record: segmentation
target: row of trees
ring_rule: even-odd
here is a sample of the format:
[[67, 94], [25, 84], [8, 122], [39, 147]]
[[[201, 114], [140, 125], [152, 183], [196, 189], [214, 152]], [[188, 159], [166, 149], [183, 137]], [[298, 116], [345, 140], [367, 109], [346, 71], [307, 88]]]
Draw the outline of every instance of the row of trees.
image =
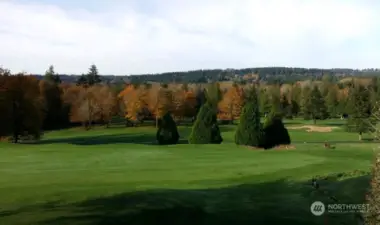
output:
[[[253, 86], [248, 89], [241, 112], [239, 125], [237, 127], [235, 135], [235, 143], [238, 145], [257, 147], [268, 149], [281, 144], [290, 144], [290, 137], [282, 122], [280, 115], [274, 114], [267, 118], [266, 124], [261, 124], [261, 119], [256, 88]], [[219, 144], [223, 141], [217, 121], [217, 113], [218, 105], [222, 99], [222, 96], [218, 84], [209, 86], [205, 91], [206, 101], [201, 107], [191, 131], [188, 141], [192, 144]], [[165, 112], [167, 113], [159, 120], [159, 127], [157, 133], [157, 139], [160, 144], [175, 144], [179, 141], [179, 136], [176, 125], [169, 112]]]
[[[90, 127], [93, 121], [107, 124], [113, 115], [117, 112], [116, 105], [116, 100], [117, 92], [109, 86], [103, 85], [98, 85], [86, 83], [82, 85], [77, 85], [61, 83], [60, 78], [55, 74], [53, 66], [47, 70], [43, 80], [39, 80], [32, 76], [24, 74], [18, 74], [12, 75], [9, 70], [1, 69], [0, 74], [0, 137], [4, 137], [9, 138], [16, 142], [21, 138], [29, 138], [38, 139], [43, 130], [56, 129], [64, 128], [76, 124], [82, 124], [86, 127]], [[87, 76], [93, 75], [91, 70], [92, 66]]]
[[[92, 64], [87, 74], [82, 75], [78, 84], [70, 84], [62, 82], [52, 66], [47, 70], [44, 79], [39, 80], [34, 77], [23, 74], [11, 75], [9, 70], [0, 69], [0, 103], [2, 126], [0, 130], [0, 136], [12, 136], [16, 142], [20, 136], [33, 136], [38, 139], [41, 130], [64, 128], [71, 125], [81, 124], [90, 129], [93, 123], [109, 124], [113, 116], [120, 115], [133, 122], [148, 120], [155, 120], [157, 126], [160, 119], [169, 111], [177, 123], [187, 118], [194, 120], [200, 113], [201, 106], [207, 103], [207, 96], [211, 98], [203, 85], [183, 85], [164, 84], [158, 85], [146, 83], [140, 84], [127, 84], [122, 87], [102, 84], [96, 66]], [[349, 114], [347, 130], [360, 133], [367, 132], [376, 121], [371, 116], [377, 111], [376, 104], [380, 95], [380, 86], [378, 80], [374, 79], [371, 85], [366, 87], [358, 83], [353, 82], [345, 88], [340, 87], [326, 78], [318, 84], [309, 83], [304, 84], [296, 83], [292, 85], [257, 85], [258, 99], [254, 104], [259, 105], [259, 116], [274, 115], [288, 118], [299, 117], [306, 119], [313, 119], [315, 123], [320, 119], [333, 118]], [[213, 110], [216, 110], [216, 119], [229, 122], [239, 119], [246, 101], [252, 101], [249, 96], [251, 85], [240, 85], [236, 83], [226, 87], [215, 86], [218, 100], [213, 103]]]
[[[374, 82], [371, 86], [367, 87], [353, 81], [349, 87], [341, 88], [335, 84], [328, 81], [325, 81], [318, 84], [311, 84], [302, 85], [298, 83], [293, 85], [283, 86], [276, 85], [268, 86], [258, 86], [258, 103], [260, 110], [260, 115], [265, 116], [273, 114], [290, 119], [294, 117], [301, 117], [307, 120], [313, 120], [315, 124], [319, 120], [330, 118], [348, 117], [347, 130], [361, 134], [371, 130], [376, 120], [371, 121], [371, 115], [378, 110], [376, 104], [380, 96], [380, 88], [378, 88], [378, 82]], [[167, 112], [171, 112], [173, 116], [177, 121], [186, 118], [195, 118], [202, 104], [205, 100], [205, 91], [200, 88], [196, 88], [190, 89], [186, 84], [177, 89], [169, 88], [165, 84], [155, 88], [148, 84], [140, 85], [135, 85], [129, 84], [124, 90], [120, 92], [119, 97], [123, 99], [124, 104], [126, 111], [126, 117], [132, 120], [143, 120], [149, 118], [159, 118]], [[250, 85], [239, 85], [235, 83], [230, 87], [222, 89], [219, 86], [220, 99], [216, 104], [217, 119], [228, 123], [232, 123], [240, 117], [244, 104], [248, 98], [247, 92]]]

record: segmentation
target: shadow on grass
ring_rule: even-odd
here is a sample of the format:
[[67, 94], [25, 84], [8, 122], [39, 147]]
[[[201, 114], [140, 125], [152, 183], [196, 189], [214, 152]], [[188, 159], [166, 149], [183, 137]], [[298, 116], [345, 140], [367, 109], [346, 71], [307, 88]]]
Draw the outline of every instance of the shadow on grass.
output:
[[[156, 133], [153, 127], [151, 131], [141, 130], [134, 128], [128, 128], [131, 129], [136, 129], [136, 131], [123, 134], [116, 134], [88, 136], [71, 137], [61, 138], [48, 139], [39, 141], [33, 144], [45, 144], [62, 143], [66, 143], [76, 145], [99, 145], [106, 144], [129, 143], [151, 145], [158, 145], [156, 138]], [[179, 127], [180, 139], [178, 144], [188, 144], [188, 138], [191, 132], [191, 128]], [[221, 132], [225, 132], [234, 131], [236, 127], [230, 126], [220, 126]], [[126, 129], [124, 128], [108, 128], [111, 129]]]
[[[132, 134], [120, 134], [104, 135], [92, 136], [74, 137], [62, 138], [42, 140], [35, 144], [43, 144], [64, 143], [76, 145], [95, 145], [110, 144], [125, 143], [129, 143], [149, 145], [158, 145], [155, 134]], [[185, 139], [181, 139], [177, 144], [188, 144], [188, 141]]]
[[[176, 224], [187, 225], [201, 224], [216, 225], [244, 224], [303, 225], [323, 225], [328, 218], [330, 224], [355, 224], [355, 218], [353, 214], [328, 214], [318, 217], [311, 215], [310, 206], [313, 201], [321, 201], [325, 203], [332, 203], [328, 195], [315, 190], [308, 181], [297, 183], [293, 183], [283, 180], [277, 181], [243, 185], [214, 189], [182, 190], [156, 190], [125, 193], [112, 196], [95, 198], [75, 203], [55, 203], [47, 205], [56, 211], [51, 214], [46, 209], [46, 205], [9, 212], [0, 216], [8, 222], [12, 222], [12, 218], [20, 218], [25, 214], [33, 214], [33, 218], [39, 218], [39, 225], [52, 225], [67, 224], [74, 225], [81, 224], [104, 225], [118, 225], [122, 224], [137, 225], [163, 224], [168, 225]], [[341, 203], [363, 203], [366, 189], [369, 183], [369, 176], [363, 175], [353, 178], [348, 178], [342, 181], [338, 181], [338, 176], [327, 177], [322, 179], [320, 188], [335, 196]]]

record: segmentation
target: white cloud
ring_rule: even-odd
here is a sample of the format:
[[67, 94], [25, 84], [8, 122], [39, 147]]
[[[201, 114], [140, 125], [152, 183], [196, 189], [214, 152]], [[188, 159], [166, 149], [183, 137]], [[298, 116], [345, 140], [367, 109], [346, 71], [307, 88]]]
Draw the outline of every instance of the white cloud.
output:
[[102, 74], [125, 74], [148, 73], [206, 68], [273, 66], [330, 67], [348, 67], [355, 68], [378, 67], [380, 63], [380, 28], [379, 5], [365, 0], [352, 1], [346, 0], [302, 0], [238, 0], [149, 0], [146, 4], [154, 4], [156, 8], [147, 10], [134, 4], [129, 4], [122, 1], [112, 3], [113, 9], [104, 7], [97, 11], [75, 8], [67, 8], [39, 3], [20, 4], [15, 1], [0, 1], [0, 64], [16, 72], [24, 70], [33, 73], [42, 73], [50, 64], [54, 64], [58, 72], [79, 74], [86, 71], [90, 64], [95, 63]]

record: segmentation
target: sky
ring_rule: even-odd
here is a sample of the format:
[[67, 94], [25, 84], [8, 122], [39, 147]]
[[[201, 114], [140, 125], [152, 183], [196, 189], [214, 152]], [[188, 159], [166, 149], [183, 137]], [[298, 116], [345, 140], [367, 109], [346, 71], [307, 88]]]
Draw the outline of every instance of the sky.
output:
[[95, 64], [101, 74], [123, 75], [206, 69], [244, 68], [274, 66], [317, 68], [380, 68], [380, 1], [376, 0], [103, 0], [0, 0], [0, 66], [9, 69], [13, 72], [44, 73], [50, 65], [54, 65], [56, 72], [63, 74], [77, 74], [86, 73], [91, 64]]

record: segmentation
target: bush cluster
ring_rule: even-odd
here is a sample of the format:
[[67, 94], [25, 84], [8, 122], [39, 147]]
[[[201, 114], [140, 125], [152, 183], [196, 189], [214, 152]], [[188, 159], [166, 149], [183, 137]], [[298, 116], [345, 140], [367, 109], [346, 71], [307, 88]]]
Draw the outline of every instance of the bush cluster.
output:
[[223, 140], [220, 133], [220, 130], [217, 123], [217, 113], [215, 108], [210, 102], [206, 102], [201, 108], [197, 116], [197, 118], [193, 126], [191, 133], [189, 137], [189, 144], [220, 144]]
[[179, 139], [179, 135], [176, 124], [172, 117], [170, 113], [166, 113], [163, 117], [158, 120], [158, 128], [156, 136], [158, 143], [161, 145], [177, 144]]

